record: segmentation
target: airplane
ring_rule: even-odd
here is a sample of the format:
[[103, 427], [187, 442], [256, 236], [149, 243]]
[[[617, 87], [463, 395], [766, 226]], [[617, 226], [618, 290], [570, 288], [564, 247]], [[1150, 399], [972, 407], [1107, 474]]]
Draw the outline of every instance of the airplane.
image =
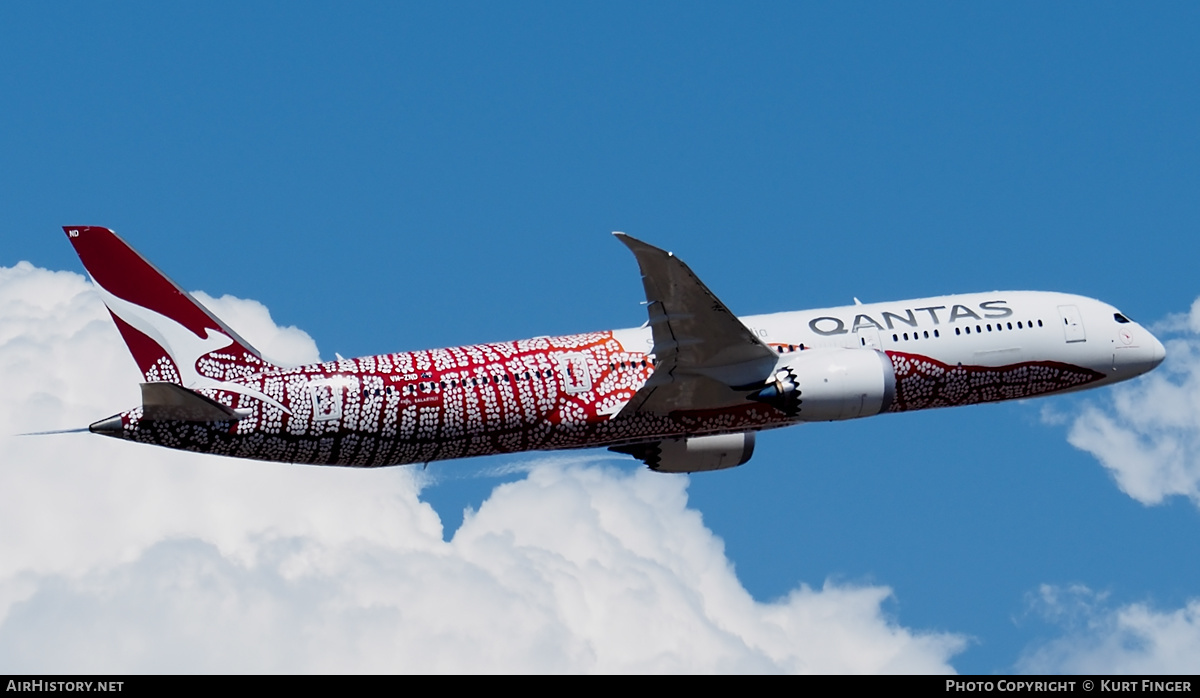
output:
[[87, 431], [130, 441], [232, 457], [302, 464], [366, 467], [392, 466], [504, 453], [599, 447], [634, 456], [656, 471], [675, 473], [709, 471], [742, 465], [752, 457], [757, 432], [801, 423], [855, 419], [882, 414], [1052, 395], [1113, 384], [1146, 373], [1164, 361], [1162, 342], [1111, 305], [1085, 297], [1052, 292], [1012, 291], [958, 295], [736, 317], [677, 256], [620, 232], [613, 234], [632, 251], [642, 275], [649, 318], [642, 327], [343, 359], [296, 367], [275, 365], [106, 227], [65, 226], [67, 234], [144, 377], [140, 405], [89, 425]]

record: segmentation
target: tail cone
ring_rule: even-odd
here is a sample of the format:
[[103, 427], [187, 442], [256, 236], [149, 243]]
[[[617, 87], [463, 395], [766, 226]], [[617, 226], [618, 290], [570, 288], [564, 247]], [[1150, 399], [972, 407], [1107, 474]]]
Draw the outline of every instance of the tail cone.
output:
[[90, 432], [107, 436], [121, 438], [123, 434], [123, 421], [120, 415], [116, 415], [109, 418], [95, 422], [87, 428]]

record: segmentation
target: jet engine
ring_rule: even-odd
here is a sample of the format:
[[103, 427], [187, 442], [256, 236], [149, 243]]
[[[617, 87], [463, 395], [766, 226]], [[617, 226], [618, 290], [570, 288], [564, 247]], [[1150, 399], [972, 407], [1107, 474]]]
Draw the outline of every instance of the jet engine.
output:
[[888, 409], [895, 395], [895, 372], [890, 360], [883, 352], [870, 349], [837, 349], [811, 349], [782, 357], [770, 378], [762, 386], [741, 386], [752, 391], [747, 398], [768, 404], [802, 421], [835, 421], [875, 415]]
[[743, 464], [751, 458], [755, 441], [754, 431], [730, 434], [681, 437], [652, 442], [610, 447], [612, 451], [633, 455], [645, 463], [652, 469], [660, 472], [685, 473], [716, 470], [735, 467]]

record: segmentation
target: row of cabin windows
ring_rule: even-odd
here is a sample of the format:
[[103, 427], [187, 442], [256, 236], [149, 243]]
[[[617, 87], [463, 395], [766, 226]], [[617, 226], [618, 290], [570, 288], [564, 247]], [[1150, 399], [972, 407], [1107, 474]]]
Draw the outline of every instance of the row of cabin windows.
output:
[[[1012, 322], [995, 324], [995, 331], [1003, 331], [1006, 326], [1008, 330], [1033, 328], [1034, 324], [1033, 321], [1017, 321], [1015, 329]], [[971, 334], [971, 326], [963, 328], [956, 328], [956, 334], [963, 334], [964, 329], [966, 334]], [[979, 334], [985, 331], [984, 326], [976, 325], [975, 332]], [[986, 331], [993, 332], [993, 324], [986, 324]], [[1043, 327], [1043, 321], [1039, 319], [1036, 322], [1038, 327]]]
[[554, 372], [551, 368], [518, 374], [507, 374], [488, 377], [476, 378], [452, 379], [448, 381], [429, 381], [405, 385], [400, 388], [393, 386], [371, 389], [363, 388], [362, 396], [390, 394], [398, 392], [404, 395], [413, 395], [419, 392], [430, 392], [436, 388], [445, 389], [449, 387], [456, 387], [470, 385], [474, 386], [491, 384], [510, 383], [525, 380], [531, 380], [540, 376], [548, 378], [553, 376]]
[[777, 345], [777, 352], [781, 354], [786, 353], [790, 353], [794, 352], [798, 350], [802, 351], [806, 349], [805, 345], [802, 343], [798, 345]]
[[[900, 341], [902, 336], [904, 341], [910, 340], [909, 333], [904, 333], [901, 335], [897, 334], [893, 334], [893, 341]], [[932, 337], [939, 338], [941, 333], [936, 328], [933, 332]], [[915, 340], [920, 338], [919, 333], [914, 331], [911, 338]], [[925, 338], [927, 339], [931, 337], [930, 332], [927, 330], [923, 332]]]
[[644, 369], [653, 366], [653, 362], [649, 362], [645, 360], [639, 362], [629, 361], [631, 362], [609, 363], [610, 370], [614, 371], [620, 369], [632, 369], [640, 367]]
[[[1034, 321], [1018, 321], [1015, 325], [1011, 322], [990, 324], [982, 324], [974, 326], [975, 334], [986, 332], [1020, 329], [1034, 328]], [[910, 338], [910, 333], [893, 333], [893, 342], [915, 340], [923, 338], [927, 339], [932, 338], [929, 330], [921, 332], [912, 332]], [[971, 335], [973, 329], [969, 326], [955, 328], [955, 334], [960, 336], [964, 334]], [[933, 338], [940, 338], [939, 330], [935, 329], [932, 333]], [[1043, 327], [1043, 322], [1039, 318], [1036, 322], [1037, 327]]]

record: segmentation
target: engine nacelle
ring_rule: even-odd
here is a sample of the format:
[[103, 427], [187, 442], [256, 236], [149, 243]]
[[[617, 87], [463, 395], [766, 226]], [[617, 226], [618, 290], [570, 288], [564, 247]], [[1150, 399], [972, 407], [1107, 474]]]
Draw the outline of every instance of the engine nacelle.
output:
[[850, 349], [833, 348], [808, 350], [782, 358], [765, 387], [751, 393], [750, 399], [767, 403], [803, 421], [832, 421], [871, 416], [887, 410], [895, 397], [895, 372], [890, 360], [883, 352], [870, 349]]
[[660, 472], [683, 473], [717, 470], [735, 467], [744, 464], [752, 457], [755, 441], [754, 431], [734, 434], [695, 436], [666, 439], [661, 441], [623, 446], [609, 447], [613, 451], [630, 454], [645, 462], [652, 469]]

